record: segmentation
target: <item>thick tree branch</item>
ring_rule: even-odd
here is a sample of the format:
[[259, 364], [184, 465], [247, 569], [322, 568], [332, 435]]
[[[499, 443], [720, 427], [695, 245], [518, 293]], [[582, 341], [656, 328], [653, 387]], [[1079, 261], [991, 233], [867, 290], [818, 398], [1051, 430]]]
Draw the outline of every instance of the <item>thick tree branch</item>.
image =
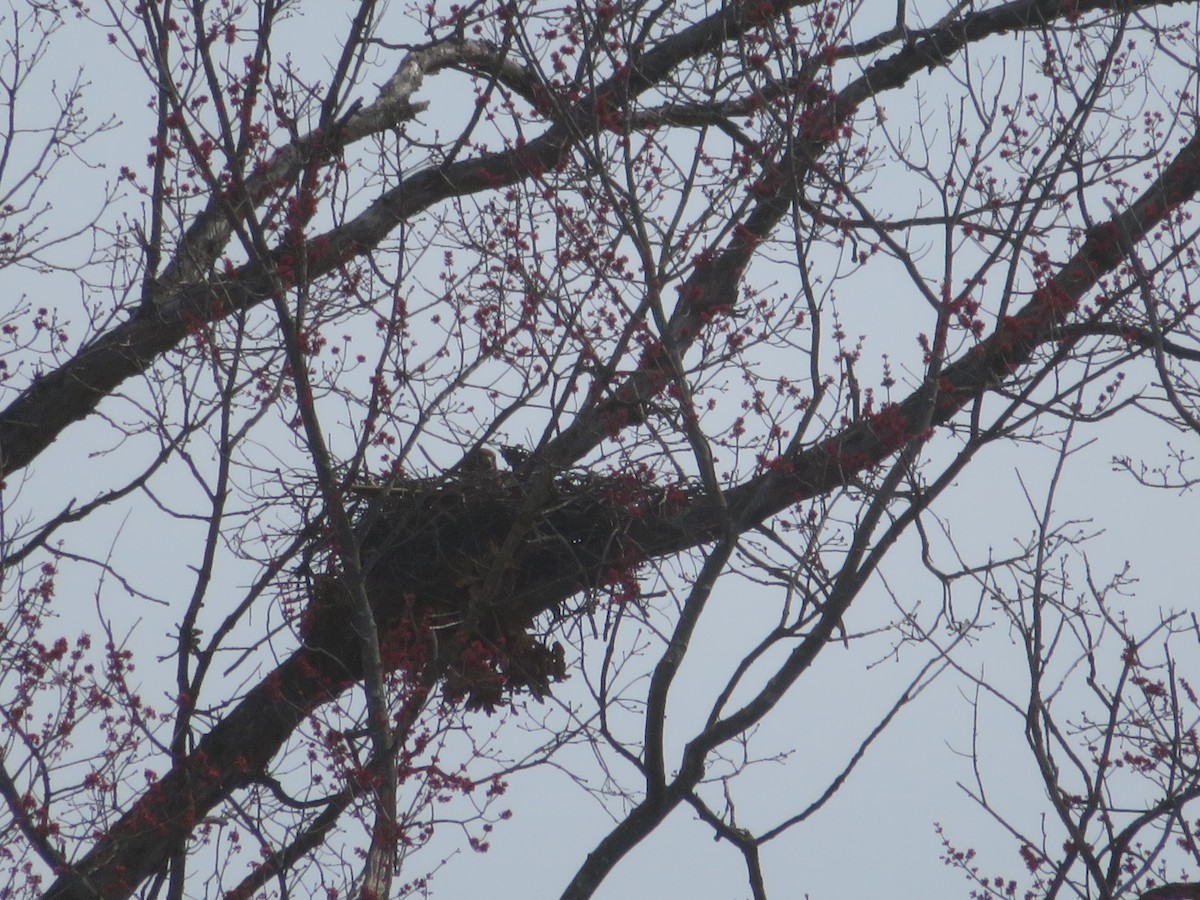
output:
[[[748, 14], [740, 4], [733, 4], [676, 34], [640, 56], [635, 66], [607, 79], [571, 108], [570, 115], [521, 148], [487, 154], [420, 171], [385, 193], [351, 221], [307, 242], [301, 252], [308, 279], [317, 279], [336, 270], [349, 259], [370, 253], [403, 222], [441, 201], [510, 185], [560, 166], [576, 140], [598, 129], [596, 110], [605, 104], [622, 105], [659, 83], [683, 61], [712, 51], [750, 28]], [[180, 342], [195, 325], [255, 306], [269, 298], [284, 250], [276, 250], [271, 259], [252, 261], [226, 279], [214, 274], [209, 284], [186, 284], [179, 268], [180, 287], [146, 305], [129, 320], [91, 342], [60, 367], [39, 377], [0, 414], [0, 478], [26, 466], [67, 427], [91, 413], [102, 399], [128, 378], [146, 371], [156, 359]], [[412, 73], [403, 68], [385, 88], [381, 109], [363, 111], [346, 125], [350, 139], [376, 126], [378, 116], [393, 122], [411, 106], [409, 98], [423, 73], [436, 65], [430, 61], [424, 69], [414, 62]], [[215, 208], [202, 215], [179, 258], [190, 273], [197, 275], [237, 223], [222, 222]], [[774, 15], [814, 0], [776, 0], [770, 7]], [[296, 165], [297, 159], [285, 150], [273, 165], [282, 174]]]
[[1016, 0], [1000, 7], [973, 12], [919, 34], [894, 54], [869, 66], [863, 74], [827, 100], [817, 99], [783, 155], [765, 168], [763, 184], [775, 184], [752, 207], [723, 250], [714, 250], [712, 259], [699, 262], [678, 290], [680, 300], [661, 339], [663, 347], [647, 351], [634, 374], [583, 411], [545, 449], [542, 456], [553, 466], [564, 467], [578, 461], [626, 423], [643, 421], [647, 402], [662, 391], [672, 378], [668, 362], [672, 354], [682, 355], [706, 329], [708, 321], [735, 311], [742, 277], [757, 247], [770, 236], [792, 207], [809, 172], [820, 166], [821, 156], [838, 140], [864, 102], [886, 91], [900, 88], [921, 71], [945, 65], [963, 46], [1005, 33], [1039, 28], [1064, 14], [1125, 9], [1129, 4], [1113, 0], [1078, 3], [1067, 0]]

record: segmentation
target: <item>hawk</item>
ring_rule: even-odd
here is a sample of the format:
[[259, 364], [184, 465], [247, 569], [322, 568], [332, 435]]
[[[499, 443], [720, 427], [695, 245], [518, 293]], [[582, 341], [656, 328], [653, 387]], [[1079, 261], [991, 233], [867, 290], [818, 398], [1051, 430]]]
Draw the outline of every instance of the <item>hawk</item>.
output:
[[471, 450], [465, 455], [458, 468], [459, 472], [466, 475], [487, 476], [495, 476], [498, 472], [498, 468], [496, 454], [490, 448], [478, 446]]

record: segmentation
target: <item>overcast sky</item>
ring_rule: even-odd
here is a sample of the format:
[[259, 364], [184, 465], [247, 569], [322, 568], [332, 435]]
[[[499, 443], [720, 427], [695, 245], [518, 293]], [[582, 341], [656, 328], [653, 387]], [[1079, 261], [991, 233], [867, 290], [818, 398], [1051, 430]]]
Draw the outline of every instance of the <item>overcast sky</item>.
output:
[[[1018, 845], [968, 799], [957, 783], [973, 784], [972, 735], [977, 726], [987, 790], [1031, 833], [1045, 804], [1022, 738], [1023, 722], [986, 699], [974, 720], [970, 679], [948, 671], [904, 710], [825, 809], [763, 851], [772, 896], [808, 896], [818, 900], [878, 897], [963, 897], [968, 888], [961, 874], [941, 864], [936, 822], [961, 846], [977, 848], [983, 868], [1019, 876]], [[206, 501], [184, 465], [176, 463], [152, 480], [153, 497], [141, 493], [59, 532], [69, 552], [106, 563], [129, 580], [124, 586], [94, 564], [63, 564], [56, 629], [71, 637], [97, 623], [97, 607], [118, 637], [130, 634], [147, 698], [170, 692], [174, 661], [154, 662], [177, 623], [174, 601], [186, 602], [205, 522], [178, 514], [203, 515]], [[1195, 435], [1180, 435], [1149, 417], [1119, 416], [1108, 423], [1081, 429], [1054, 504], [1056, 520], [1093, 536], [1086, 546], [1099, 581], [1130, 563], [1137, 582], [1123, 602], [1132, 620], [1153, 623], [1164, 609], [1196, 607], [1195, 495], [1142, 488], [1111, 463], [1115, 455], [1164, 464], [1167, 441], [1195, 453]], [[928, 646], [895, 647], [895, 632], [829, 648], [754, 739], [755, 754], [789, 758], [756, 764], [739, 781], [739, 818], [748, 828], [765, 829], [815, 799], [932, 654]], [[473, 854], [457, 829], [447, 828], [401, 878], [416, 877], [450, 856], [433, 881], [433, 896], [556, 896], [613, 821], [603, 804], [573, 779], [603, 790], [606, 765], [629, 786], [638, 776], [612, 754], [575, 746], [555, 756], [556, 765], [515, 775], [505, 803], [515, 814], [491, 833], [489, 854]], [[66, 41], [56, 41], [38, 84], [47, 102], [82, 66], [93, 123], [114, 115], [122, 124], [88, 143], [82, 159], [63, 159], [47, 189], [50, 227], [69, 233], [99, 213], [121, 165], [143, 166], [153, 120], [145, 78], [106, 44], [102, 27], [69, 21]], [[937, 514], [967, 562], [1005, 555], [1033, 531], [1057, 458], [1053, 447], [995, 445], [985, 451], [937, 506]], [[131, 439], [119, 447], [110, 423], [94, 420], [71, 427], [34, 467], [9, 483], [4, 511], [10, 535], [19, 523], [45, 521], [63, 507], [137, 474], [158, 447], [153, 434]], [[684, 807], [622, 863], [596, 896], [603, 898], [687, 897], [702, 900], [750, 896], [739, 856]], [[732, 576], [722, 581], [694, 641], [669, 709], [668, 732], [678, 750], [740, 656], [779, 615], [780, 592]], [[883, 353], [909, 375], [921, 366], [907, 285], [883, 267], [868, 270], [837, 288], [841, 321], [852, 338], [864, 335], [863, 382], [877, 383]], [[921, 566], [916, 534], [908, 535], [858, 601], [849, 629], [875, 627], [900, 615], [895, 602], [931, 620], [943, 603], [940, 584]], [[589, 703], [586, 678], [577, 670], [545, 707], [523, 699], [514, 713], [469, 718], [481, 735], [496, 730], [497, 752], [513, 758], [547, 734], [527, 732], [531, 715], [553, 730]], [[4, 296], [55, 308], [75, 340], [86, 333], [87, 306], [112, 300], [82, 289], [71, 272], [6, 270], [0, 276]], [[299, 66], [318, 73], [330, 64], [351, 3], [306, 1], [279, 32]], [[989, 607], [994, 625], [954, 655], [968, 673], [1021, 692], [1024, 652]], [[264, 429], [252, 452], [265, 469], [243, 476], [274, 491], [269, 459], [293, 466], [300, 459], [279, 430]], [[139, 382], [102, 405], [101, 413], [123, 423], [154, 398]], [[239, 599], [258, 569], [231, 556], [216, 567], [216, 584]], [[449, 75], [420, 97], [433, 101], [422, 127], [451, 134], [467, 104], [439, 121]], [[887, 170], [872, 194], [884, 206], [919, 189]], [[992, 39], [976, 57], [992, 52], [1015, 70], [1026, 45], [1017, 38]], [[915, 92], [886, 100], [897, 135], [915, 113]], [[259, 676], [270, 656], [261, 649], [228, 675], [231, 686]], [[108, 227], [138, 210], [137, 198], [126, 191], [104, 216]], [[389, 56], [380, 53], [378, 69], [361, 90], [366, 101], [389, 73]], [[924, 102], [940, 109], [947, 81], [923, 80]], [[786, 263], [751, 271], [763, 284], [787, 282]], [[956, 614], [969, 618], [979, 595], [966, 588], [955, 594]], [[407, 33], [397, 4], [393, 42], [420, 42], [422, 33]], [[1124, 391], [1133, 393], [1153, 378], [1151, 370], [1133, 368]], [[584, 627], [584, 667], [596, 665], [600, 646]], [[430, 258], [410, 277], [436, 279], [441, 259]], [[435, 462], [451, 464], [450, 448], [430, 446]], [[280, 625], [278, 612], [262, 612], [254, 625]], [[507, 432], [515, 444], [527, 438], [519, 418]], [[73, 242], [50, 255], [71, 266]], [[212, 629], [227, 611], [212, 608], [204, 627]], [[209, 475], [216, 461], [199, 453], [195, 463]], [[657, 614], [669, 619], [670, 597]], [[933, 442], [931, 456], [947, 453]]]

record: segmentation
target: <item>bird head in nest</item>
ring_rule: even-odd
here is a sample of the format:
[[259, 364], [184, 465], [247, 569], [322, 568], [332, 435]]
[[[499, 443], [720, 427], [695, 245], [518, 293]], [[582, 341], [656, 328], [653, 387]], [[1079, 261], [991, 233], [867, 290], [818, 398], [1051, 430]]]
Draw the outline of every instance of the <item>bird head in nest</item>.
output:
[[486, 475], [495, 474], [498, 470], [496, 454], [491, 449], [478, 445], [466, 454], [459, 466], [459, 471], [465, 474]]

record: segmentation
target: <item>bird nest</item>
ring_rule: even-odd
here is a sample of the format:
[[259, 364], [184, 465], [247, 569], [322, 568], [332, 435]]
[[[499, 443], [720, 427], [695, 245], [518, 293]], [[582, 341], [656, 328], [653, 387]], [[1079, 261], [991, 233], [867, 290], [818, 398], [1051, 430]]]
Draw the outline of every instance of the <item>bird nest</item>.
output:
[[[566, 675], [563, 648], [537, 632], [533, 624], [545, 613], [562, 615], [568, 598], [629, 582], [642, 557], [628, 536], [629, 524], [644, 514], [647, 504], [664, 502], [664, 490], [629, 476], [565, 475], [536, 484], [522, 482], [507, 472], [463, 472], [454, 477], [402, 482], [390, 487], [362, 486], [356, 521], [367, 594], [387, 656], [436, 670], [449, 697], [489, 711], [514, 691], [526, 690], [539, 698]], [[306, 641], [338, 654], [353, 673], [362, 668], [345, 606], [350, 596], [337, 576], [329, 576], [314, 589], [304, 628]]]

